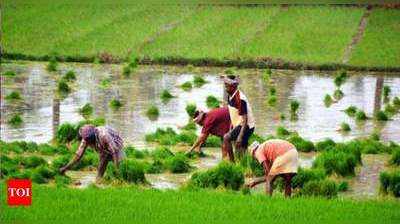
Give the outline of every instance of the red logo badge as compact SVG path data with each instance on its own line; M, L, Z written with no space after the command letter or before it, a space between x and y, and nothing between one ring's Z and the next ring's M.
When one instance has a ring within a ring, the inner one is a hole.
M21 205L26 206L30 206L32 201L32 184L31 180L27 179L11 179L7 181L7 185L8 205L13 206L19 206Z

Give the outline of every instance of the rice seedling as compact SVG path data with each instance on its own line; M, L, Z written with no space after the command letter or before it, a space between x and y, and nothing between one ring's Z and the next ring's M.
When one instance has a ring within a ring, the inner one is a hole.
M364 111L358 110L355 115L356 121L364 121L368 119L368 118Z
M195 75L193 79L194 86L196 87L200 87L207 83L207 82L203 77L199 75Z
M197 107L196 104L190 103L191 104L187 104L185 109L187 113L190 118L193 118L194 115Z
M330 180L319 180L317 181L313 181L307 182L301 190L299 195L313 196L317 196L331 198L336 197L338 193L338 187L334 181Z
M342 122L340 127L340 131L344 132L348 132L351 131L351 128L349 124L348 123Z
M339 192L343 192L348 191L349 187L349 183L347 181L343 181L339 183L338 186L338 190Z
M57 130L55 138L58 143L69 143L76 139L78 135L78 130L76 126L70 123L67 122L60 125Z
M114 98L110 101L109 105L113 110L117 110L124 105L123 104L123 103L119 100L116 98Z
M56 186L59 187L65 187L71 183L71 178L70 178L67 176L56 175L54 179L55 181Z
M5 97L6 100L10 102L14 102L17 101L22 100L22 96L21 96L20 92L16 91L13 91L6 96Z
M84 106L79 109L79 113L86 119L90 118L93 114L94 110L93 106L89 103L86 103Z
M394 97L393 99L393 103L394 107L397 107L395 108L400 109L400 98L398 97Z
M245 175L248 176L259 177L264 175L264 169L262 165L250 155L249 154L245 154L240 160L240 164L245 170Z
M154 160L162 160L173 157L174 155L170 149L166 147L159 147L155 149L150 153L150 154Z
M341 72L340 70L336 76L335 75L334 82L336 87L339 88L344 84L347 78L347 72L345 70L341 70Z
M180 88L184 90L184 91L188 91L192 89L192 87L193 87L191 82L187 81L188 82L184 82L184 83L180 85Z
M147 117L151 120L156 120L158 117L160 113L159 114L159 110L157 106L153 105L152 105L147 109L146 113Z
M272 73L270 69L268 69L270 68L266 69L264 73L262 74L262 78L265 83L269 83L271 78Z
M292 100L290 103L291 119L293 120L297 120L297 112L300 106L300 103L296 100Z
M204 144L204 147L220 147L222 143L222 141L220 137L215 136L211 135L213 136L209 136Z
M276 96L276 92L277 92L275 87L273 86L272 85L269 89L269 96Z
M330 174L335 173L342 176L354 176L355 172L355 167L361 163L360 152L359 150L348 152L344 150L351 150L347 146L334 147L336 148L333 150L323 151L316 159L313 165L313 167L317 168L321 168L325 169L326 173L330 175ZM343 148L343 147L347 147L348 148Z
M6 122L10 125L14 127L16 127L20 126L23 122L23 120L20 114L15 114Z
M65 80L62 79L58 81L58 83L57 88L59 93L63 95L70 93L71 89L68 84Z
M74 71L73 70L69 70L63 77L63 79L67 81L68 82L75 81L76 79L76 75Z
M298 151L307 152L313 151L315 150L315 146L314 143L308 140L302 138L302 137L295 135L292 136L287 139L287 140L293 144L296 148Z
M49 61L48 65L47 66L47 71L52 72L57 71L58 63L55 56L52 56Z
M132 158L130 157L137 159L143 159L148 156L149 152L144 150L139 150L132 146L128 146L126 147L122 150L126 153L127 157Z
M381 121L387 121L389 120L389 116L383 111L379 111L375 113L375 116L374 116L376 120Z
M269 96L267 101L268 105L272 107L276 106L277 101L277 97L275 96Z
M235 70L233 68L229 68L225 70L224 73L228 75L232 75L235 74Z
M151 174L156 174L164 172L166 169L166 167L163 161L156 159L147 165L145 169L145 172Z
M145 164L142 162L136 160L126 159L120 163L119 168L120 169L116 169L113 163L109 163L106 171L105 178L106 179L115 179L113 178L121 179L129 183L133 183L138 184L142 183L143 184L147 182L145 176Z
M334 102L334 101L330 95L328 94L326 94L324 98L324 103L326 107L330 107Z
M285 120L286 118L286 117L284 113L280 113L279 116L280 121L281 120Z
M217 108L219 107L220 101L214 96L211 95L207 96L206 100L206 104L208 108L212 109Z
M344 111L348 116L353 117L356 115L357 111L357 107L353 106L349 106L349 107L344 110Z
M175 156L169 157L166 161L166 167L173 173L184 173L188 172L191 168L187 157L183 154L176 154Z
M42 158L38 156L27 156L29 157L24 157L21 161L21 165L25 166L23 167L28 169L30 168L34 168L38 167L42 165L47 165L47 161Z
M344 93L339 89L336 89L334 92L333 97L336 99L334 100L339 100L343 98L344 97Z
M191 120L189 120L189 121L185 126L181 127L182 130L193 131L197 130L196 124Z
M398 146L397 149L393 150L392 153L390 161L390 164L400 166L400 149Z
M393 194L396 197L400 197L400 172L398 171L394 171L390 172L381 172L380 175L380 180L381 188L382 192L387 193L385 194L389 193Z
M111 78L105 78L101 80L100 85L101 88L106 89L110 87L111 85Z
M176 96L174 96L167 90L163 90L160 95L160 97L162 101L162 102L166 103L167 102L171 99L175 97Z
M138 66L138 61L137 57L133 54L132 54L129 59L129 64L128 66L132 69L136 69Z
M278 126L276 129L276 133L277 137L286 137L290 135L292 133L284 127L282 126Z
M122 73L124 77L130 77L132 70L130 66L128 65L127 65L123 67Z
M226 162L222 162L214 168L201 172L197 172L192 175L189 184L195 187L206 188L212 188L223 187L229 189L235 190L239 190L244 183L244 175L242 170L240 166L230 163Z
M6 71L3 73L1 73L2 76L9 77L15 77L16 75L17 74L13 71Z
M383 88L383 93L384 101L387 102L389 101L389 97L391 92L391 88L390 87L385 85Z

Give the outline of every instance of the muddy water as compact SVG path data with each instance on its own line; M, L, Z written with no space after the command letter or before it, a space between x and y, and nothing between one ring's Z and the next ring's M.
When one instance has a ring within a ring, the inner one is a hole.
M127 142L140 146L144 145L143 137L146 133L154 131L157 127L178 126L184 125L188 118L184 109L187 103L194 102L199 106L205 108L205 99L209 94L223 99L223 85L217 76L223 73L223 69L211 68L196 69L190 73L188 68L142 66L130 79L121 77L121 66L111 65L65 64L60 65L61 73L49 74L45 69L46 64L40 63L2 64L2 70L15 70L19 74L14 78L3 78L1 90L1 139L6 141L23 140L45 142L50 140L57 125L65 121L74 122L82 119L78 112L80 107L89 102L94 105L96 116L105 116L107 123L120 131ZM391 86L393 96L400 95L400 74L353 73L341 89L346 94L342 100L326 109L322 99L326 93L333 93L335 88L331 74L309 71L273 71L272 81L277 88L278 102L276 107L269 107L266 102L268 87L261 79L261 73L255 70L239 70L241 77L241 88L248 97L256 119L256 132L262 135L273 133L276 126L283 125L298 132L303 136L312 140L318 140L328 137L341 141L360 136L368 135L376 129L381 131L383 140L400 141L400 115L395 116L390 122L377 122L370 120L359 125L341 111L349 106L354 105L366 111L368 115L372 115L375 102L375 89L377 77L383 77L385 85ZM58 99L55 95L56 78L70 69L75 70L78 79L71 94L65 99ZM202 74L209 82L200 88L195 88L187 92L178 87L182 82L193 80L193 73ZM288 117L290 99L296 99L300 102L299 119L294 122L289 119L281 121L278 116L282 111ZM16 105L4 101L4 97L13 90L21 91L25 102ZM25 123L19 128L10 127L6 122L16 110L21 112ZM159 120L151 121L144 115L149 106L155 104L160 108ZM167 89L177 97L164 104L158 97L163 89ZM114 112L108 105L113 97L119 97L125 105L119 110ZM341 122L348 122L353 130L345 136L337 130ZM101 81L108 78L112 80L111 85L105 88L100 85Z

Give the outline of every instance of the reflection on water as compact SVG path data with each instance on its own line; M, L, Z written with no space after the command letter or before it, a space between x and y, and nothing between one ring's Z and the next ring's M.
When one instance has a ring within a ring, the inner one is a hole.
M26 63L24 64L2 64L4 70L12 69L17 71L18 75L14 78L8 78L2 83L1 98L1 139L6 141L21 140L44 142L51 140L55 127L60 123L67 122L76 122L82 119L78 112L79 108L88 102L94 105L96 116L105 116L107 123L121 132L125 140L137 146L144 145L144 134L154 131L157 127L178 126L184 125L188 119L185 109L187 103L194 102L199 106L205 108L205 99L209 94L223 99L222 83L217 76L223 73L223 69L210 68L199 69L195 72L203 75L209 82L200 88L194 88L190 91L186 92L177 87L182 83L193 79L193 74L186 72L182 68L168 67L156 67L144 66L130 78L124 78L120 75L122 66L112 65L67 64L61 65L61 74L70 69L75 70L78 79L74 85L72 93L65 99L60 100L55 97L56 79L60 74L49 74L45 69L45 63ZM381 123L370 120L361 125L356 123L341 111L351 105L364 109L370 117L377 104L375 91L378 81L376 74L368 73L351 74L350 78L342 87L345 96L342 100L328 108L324 107L323 98L326 93L331 93L335 90L332 75L311 71L274 71L272 81L277 89L278 102L275 108L267 105L266 100L268 88L261 78L261 72L254 70L240 70L241 80L241 87L248 97L254 112L256 120L256 132L262 135L273 133L277 126L282 125L297 131L303 136L312 140L317 140L329 137L340 141L359 136L368 135L376 129L381 130L383 140L400 141L400 120L398 115L388 122ZM289 103L291 99L296 99L300 102L299 119L295 122L288 120L280 121L279 114L283 111L288 117ZM384 77L383 84L391 87L393 96L400 95L400 75L379 74L380 77ZM4 101L4 96L14 90L19 90L24 98L24 103L14 105ZM5 122L17 111L22 113L24 124L18 128L12 128ZM157 121L151 121L145 116L145 112L152 103L160 108L160 115ZM111 110L108 105L110 100L115 97L119 97L125 105L120 110L116 111ZM165 104L161 102L159 95L163 89L168 89L173 95L178 96ZM348 135L344 135L337 131L342 122L348 122L353 129ZM100 88L100 82L106 78L112 79L112 85L108 88Z

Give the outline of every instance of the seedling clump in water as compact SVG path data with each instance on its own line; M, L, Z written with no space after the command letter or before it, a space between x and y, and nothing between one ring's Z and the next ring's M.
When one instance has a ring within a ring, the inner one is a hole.
M16 91L13 91L5 97L6 100L11 102L21 100L22 98L21 94L20 93Z
M176 96L174 96L167 90L163 90L161 94L160 93L160 97L162 101L163 103L164 101L164 103L169 101L171 99L175 97Z
M388 115L383 111L378 111L375 115L375 119L379 121L388 121L389 119Z
M187 113L191 119L192 118L193 118L194 115L196 110L196 104L190 103L192 104L187 104L186 108L185 108Z
M109 104L112 109L116 110L123 106L122 102L115 98L111 100Z
M349 106L347 109L346 108L344 112L348 115L348 116L353 117L356 115L357 111L357 107L353 106Z
M159 109L154 105L153 105L149 107L146 112L147 117L151 120L154 120L158 118L159 114Z
M347 132L351 131L350 125L344 122L340 124L342 125L341 126L340 131Z
M220 103L220 101L215 97L211 95L206 98L206 103L207 107L211 109L216 108L218 108Z
M188 81L182 84L181 85L180 87L185 91L188 91L192 89L192 83Z
M8 121L8 125L9 124L15 127L19 126L23 123L23 119L22 118L19 114L17 114L13 115Z
M200 87L204 85L204 84L208 82L202 77L198 75L197 75L195 76L194 77L193 82L196 87Z
M71 70L67 72L63 77L63 79L67 81L68 82L74 81L76 80L76 76L74 71Z
M86 103L83 107L79 109L79 113L85 118L87 119L88 118L92 116L94 110L93 106L89 103Z

